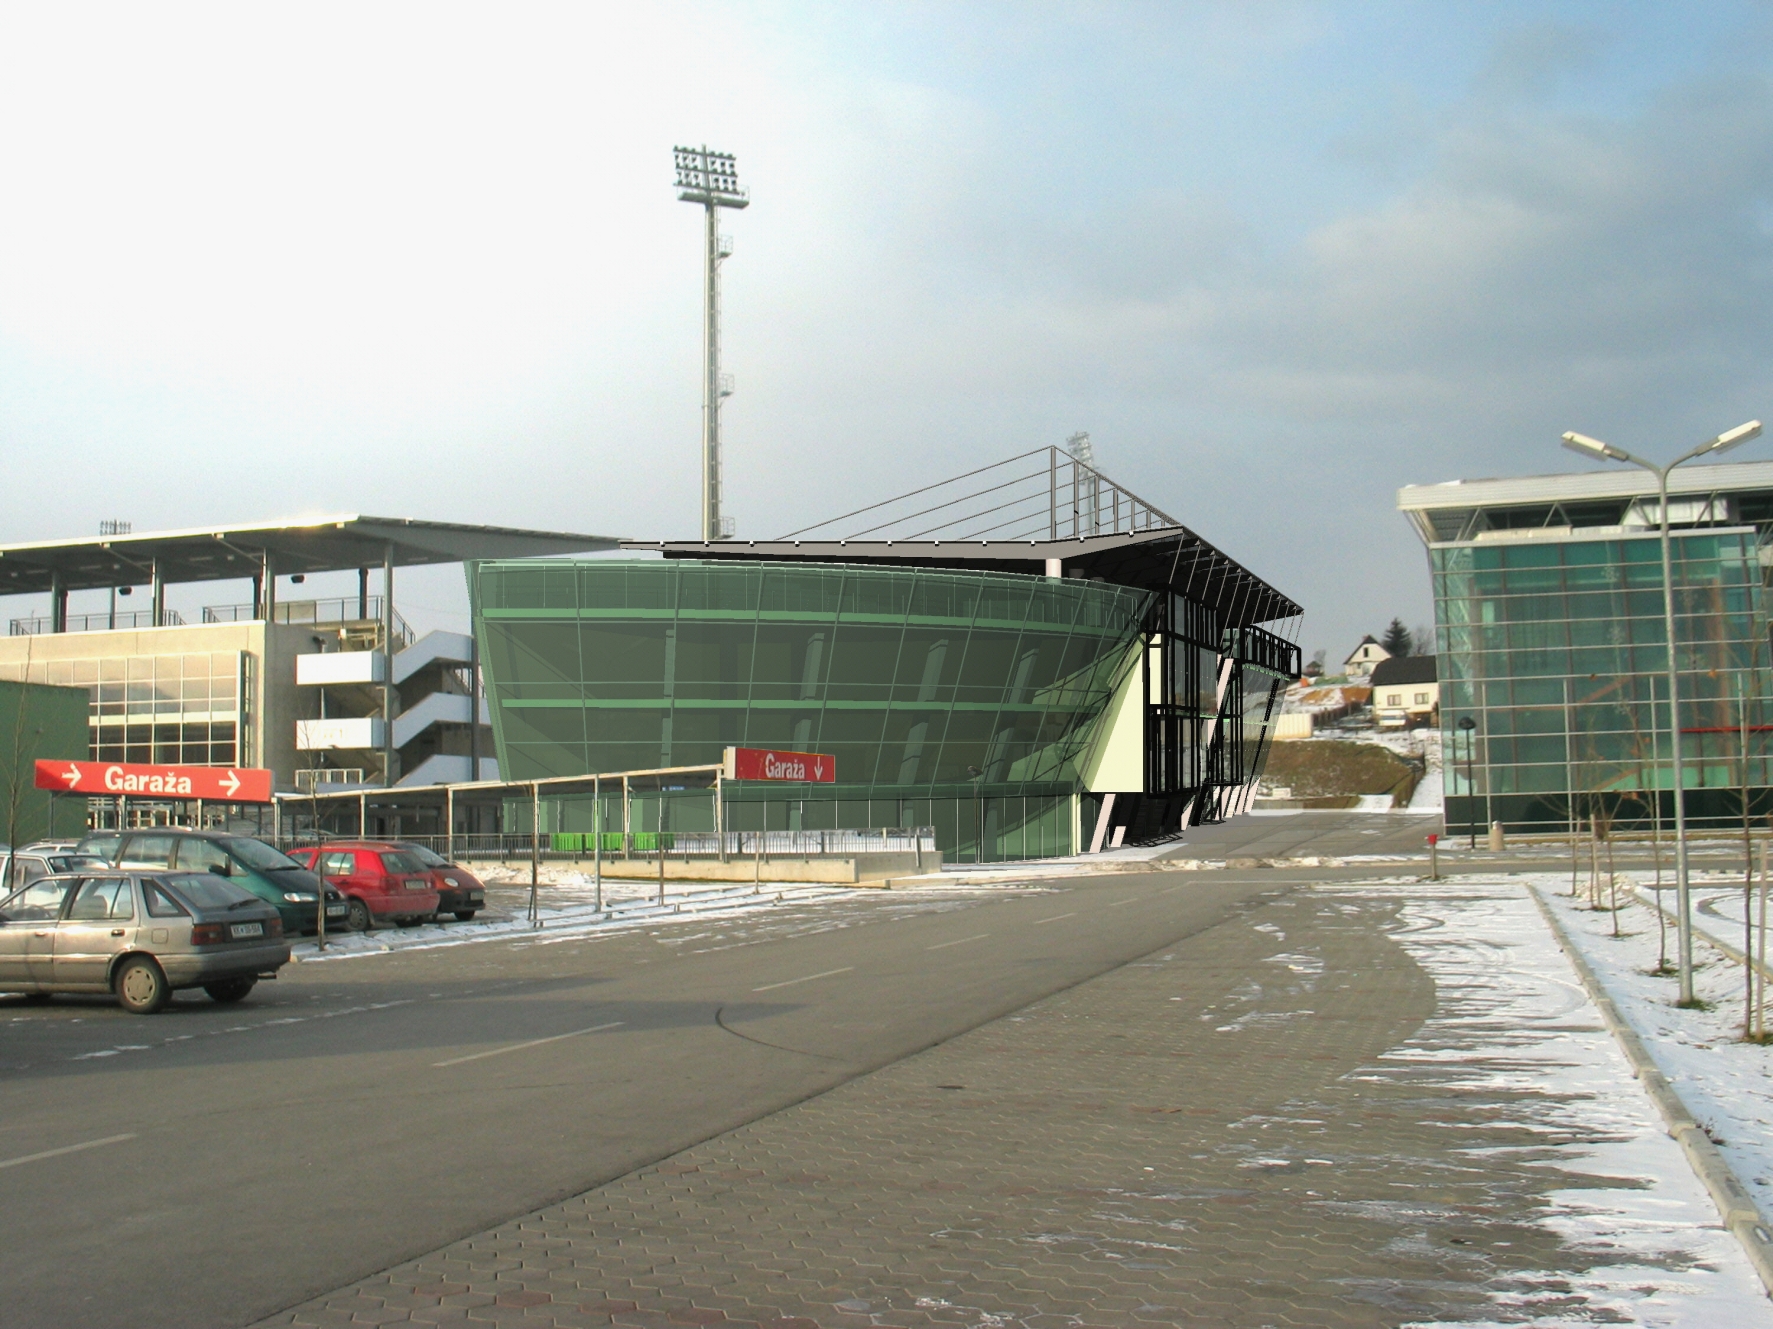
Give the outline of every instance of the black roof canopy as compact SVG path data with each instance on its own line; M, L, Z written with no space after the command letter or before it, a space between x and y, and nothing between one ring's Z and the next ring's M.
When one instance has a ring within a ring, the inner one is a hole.
M655 551L668 558L872 565L1045 575L1049 560L1059 560L1065 576L1097 579L1115 584L1182 595L1215 610L1225 626L1248 626L1300 615L1301 606L1185 527L1170 527L1046 540L905 540L623 541L623 549Z

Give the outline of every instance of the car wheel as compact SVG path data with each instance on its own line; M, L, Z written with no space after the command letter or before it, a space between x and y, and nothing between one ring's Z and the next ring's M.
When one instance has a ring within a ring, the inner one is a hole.
M351 931L364 932L370 930L372 923L371 915L367 905L359 899L353 898L348 902L347 925Z
M219 1003L229 1004L243 1000L256 986L256 978L236 978L205 985L204 990L211 999Z
M49 1003L52 996L50 992L34 991L24 994L24 1000L27 1004L40 1005Z
M119 966L114 979L114 988L118 1002L129 1013L145 1015L156 1013L166 1005L171 995L164 973L153 959L145 956L135 956L127 959Z
M454 917L459 921L465 922L470 921L475 917L477 910L458 910L454 912Z

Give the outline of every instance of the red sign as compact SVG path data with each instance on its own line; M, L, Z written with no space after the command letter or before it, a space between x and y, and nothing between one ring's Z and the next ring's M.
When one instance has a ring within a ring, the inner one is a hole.
M761 749L728 747L724 750L725 774L726 779L828 783L835 783L835 757L830 755L789 752Z
M247 803L272 802L272 772L265 769L236 769L212 767L39 760L35 761L35 784L38 788L77 793L142 796Z

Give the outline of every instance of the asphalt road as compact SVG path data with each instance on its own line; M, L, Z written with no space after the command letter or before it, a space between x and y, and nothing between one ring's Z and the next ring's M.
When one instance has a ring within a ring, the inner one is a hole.
M235 1008L187 993L159 1017L131 1017L96 999L60 998L46 1007L0 997L0 1326L198 1327L240 1325L519 1214L583 1191L1225 921L1307 874L1164 873L1095 876L1024 892L857 894L852 900L717 920L691 920L596 939L503 941L294 966Z
M1235 817L1223 823L1190 829L1176 847L1163 853L1163 858L1223 859L1229 857L1342 857L1367 854L1417 854L1425 852L1426 834L1441 831L1441 813L1370 813L1336 810L1303 810L1283 813L1259 813Z

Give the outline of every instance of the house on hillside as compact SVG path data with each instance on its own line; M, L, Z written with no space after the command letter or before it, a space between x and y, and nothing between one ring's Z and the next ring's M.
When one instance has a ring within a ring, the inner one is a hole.
M1373 668L1371 678L1373 715L1377 726L1391 728L1402 727L1412 728L1433 724L1438 714L1439 688L1436 656L1431 656L1386 657Z
M1391 658L1391 654L1370 635L1366 635L1344 662L1344 673L1351 680L1369 678L1376 666L1381 662Z

